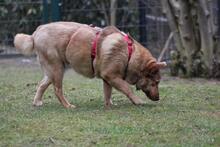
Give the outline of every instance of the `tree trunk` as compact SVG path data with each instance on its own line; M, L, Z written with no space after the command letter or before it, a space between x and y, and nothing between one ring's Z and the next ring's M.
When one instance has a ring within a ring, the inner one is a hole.
M182 62L186 69L186 76L199 76L203 75L208 76L212 75L213 67L213 53L216 47L215 42L216 27L213 22L214 14L211 8L213 1L201 0L194 1L178 0L161 0L163 8L163 12L166 14L171 30L174 34L174 39L177 50L180 54L180 60L184 61Z
M116 23L116 12L117 8L116 10L117 6L117 0L111 0L110 5L110 25L114 25L115 27Z
M193 62L192 61L192 57L194 52L197 48L198 46L196 45L194 33L192 25L193 23L190 13L190 7L187 1L183 0L179 0L179 6L181 7L176 8L179 13L178 24L179 32L181 37L181 41L183 45L186 50L186 64L187 76L191 76L192 72L192 66ZM175 6L175 4L172 5Z
M183 46L181 41L178 27L176 17L175 19L175 14L172 12L172 8L169 2L169 0L161 0L163 9L163 13L165 13L167 17L170 28L173 33L175 44L177 48L177 50L182 52L184 50L185 50ZM183 54L185 53L181 53Z
M209 7L210 5L206 3L210 3L203 0L199 0L198 3L198 19L199 27L201 42L201 51L202 51L204 56L202 56L202 60L204 61L205 67L208 73L208 75L211 75L213 60L213 32L210 9Z

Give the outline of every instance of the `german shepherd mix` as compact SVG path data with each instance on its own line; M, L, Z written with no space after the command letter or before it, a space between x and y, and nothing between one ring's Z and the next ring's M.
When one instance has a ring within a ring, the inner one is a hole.
M62 83L64 74L65 66L69 65L78 73L86 77L91 78L97 77L103 79L103 84L105 104L107 108L112 105L111 96L113 87L127 96L133 104L138 105L146 104L139 97L135 96L129 86L129 84L136 85L137 89L141 89L152 101L159 101L159 96L158 85L160 81L160 75L159 70L167 65L165 62L157 62L148 50L128 35L124 33L112 26L106 27L102 29L94 26L72 22L57 22L39 26L32 35L22 34L16 34L14 41L14 45L22 54L29 55L35 52L37 56L44 74L43 80L39 83L36 94L33 101L33 106L40 106L43 104L42 99L43 94L50 84L53 84L55 93L62 105L66 108L76 107L69 103L63 94Z

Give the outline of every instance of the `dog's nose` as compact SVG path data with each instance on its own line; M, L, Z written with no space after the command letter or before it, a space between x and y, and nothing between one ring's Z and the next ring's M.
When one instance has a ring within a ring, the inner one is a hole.
M153 101L159 101L160 100L159 96L153 96L149 98Z
M156 95L152 95L148 92L145 92L146 95L150 100L155 101L159 101L160 100L159 95L154 96Z
M159 101L160 100L159 97L155 97L155 98L150 99L154 101Z

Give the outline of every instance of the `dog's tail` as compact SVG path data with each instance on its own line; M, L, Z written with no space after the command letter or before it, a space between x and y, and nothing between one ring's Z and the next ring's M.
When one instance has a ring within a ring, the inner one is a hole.
M31 55L33 53L34 49L34 41L32 36L31 35L23 34L16 34L15 38L14 39L14 45L18 51L25 55Z

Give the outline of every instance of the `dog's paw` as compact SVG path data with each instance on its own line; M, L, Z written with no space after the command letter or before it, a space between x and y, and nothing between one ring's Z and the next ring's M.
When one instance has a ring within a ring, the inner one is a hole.
M33 107L34 106L38 107L43 105L43 102L41 101L34 101L33 103Z
M104 109L106 110L110 110L111 109L111 105L104 105Z
M66 106L64 107L66 108L76 108L76 106L71 104L70 104Z
M146 102L140 99L136 99L136 100L132 102L136 105L145 105L146 103Z
M111 109L111 108L113 104L114 103L108 103L104 105L104 106L106 110Z

